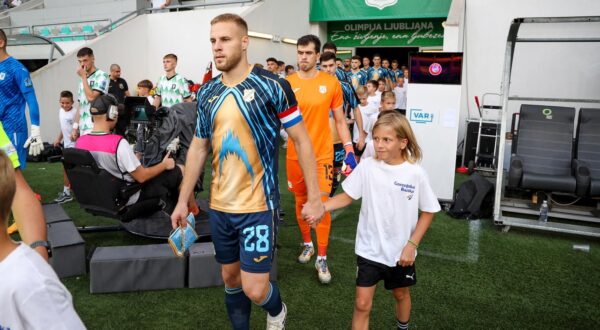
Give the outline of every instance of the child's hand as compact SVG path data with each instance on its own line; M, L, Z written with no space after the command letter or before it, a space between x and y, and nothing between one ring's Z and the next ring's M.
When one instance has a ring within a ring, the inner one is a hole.
M412 266L415 260L416 256L416 247L411 244L406 244L402 251L398 265L405 267L408 266Z

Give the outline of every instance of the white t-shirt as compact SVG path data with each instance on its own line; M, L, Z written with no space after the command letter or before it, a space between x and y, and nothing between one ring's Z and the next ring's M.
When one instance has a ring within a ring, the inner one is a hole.
M396 102L395 107L398 109L406 109L406 84L404 84L403 87L396 86L393 90L393 94L394 93L396 98Z
M369 116L374 113L378 113L378 107L374 107L371 103L367 103L367 105L366 106L358 105L361 115L363 126L363 130L364 130L368 133L370 132L366 129L368 129L369 125ZM356 125L353 125L353 141L355 144L358 140L359 136L358 125L354 124Z
M438 212L441 208L429 184L427 174L421 166L406 161L399 165L390 165L380 160L372 158L367 158L362 160L354 170L342 183L343 190L352 198L357 199L362 198L361 208L357 230L355 252L359 256L391 267L395 266L400 257L402 250L416 227L419 210L426 212Z
M0 263L0 272L1 276L0 287L0 329L63 329L67 330L78 329L86 329L73 307L71 294L59 280L57 276L48 263L36 252L25 244L21 244Z
M72 148L75 146L75 142L71 138L72 126L74 119L75 109L73 108L67 112L63 108L59 108L59 119L61 130L63 137L63 142L64 148Z
M368 104L376 109L378 109L380 108L381 98L381 92L376 91L374 96L368 96L367 101Z

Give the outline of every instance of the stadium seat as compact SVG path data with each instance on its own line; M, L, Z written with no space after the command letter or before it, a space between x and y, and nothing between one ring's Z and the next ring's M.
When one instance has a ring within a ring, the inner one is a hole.
M44 37L48 37L50 36L50 32L49 28L45 27L40 29L39 34Z
M82 28L82 33L87 34L94 34L94 28L90 25L84 25Z
M581 188L577 188L583 192L583 193L592 197L600 197L600 109L582 108L579 113L579 117L577 133L576 164L576 173L585 180Z
M73 39L72 35L71 37L72 32L70 27L68 26L62 26L60 29L60 35L64 37L60 38L63 40L61 41L72 41Z
M514 148L508 178L508 186L512 188L520 188L550 192L576 193L577 182L573 169L573 141L575 108L537 105L528 105L522 104L520 111L517 139L513 141Z

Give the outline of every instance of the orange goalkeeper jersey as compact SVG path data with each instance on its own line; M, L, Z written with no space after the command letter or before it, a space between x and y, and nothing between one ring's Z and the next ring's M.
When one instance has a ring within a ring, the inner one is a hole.
M289 82L296 97L301 114L308 131L317 160L333 159L333 141L329 124L330 110L343 107L343 93L339 82L335 77L323 72L319 71L314 78L306 79L302 79L296 73L286 78ZM288 143L287 155L287 159L297 160L298 158L295 148L294 143Z

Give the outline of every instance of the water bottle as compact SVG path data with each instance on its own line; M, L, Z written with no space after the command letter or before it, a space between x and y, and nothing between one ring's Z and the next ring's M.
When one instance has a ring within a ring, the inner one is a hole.
M548 218L548 204L546 200L544 200L540 209L539 218L538 220L541 222L547 222Z

